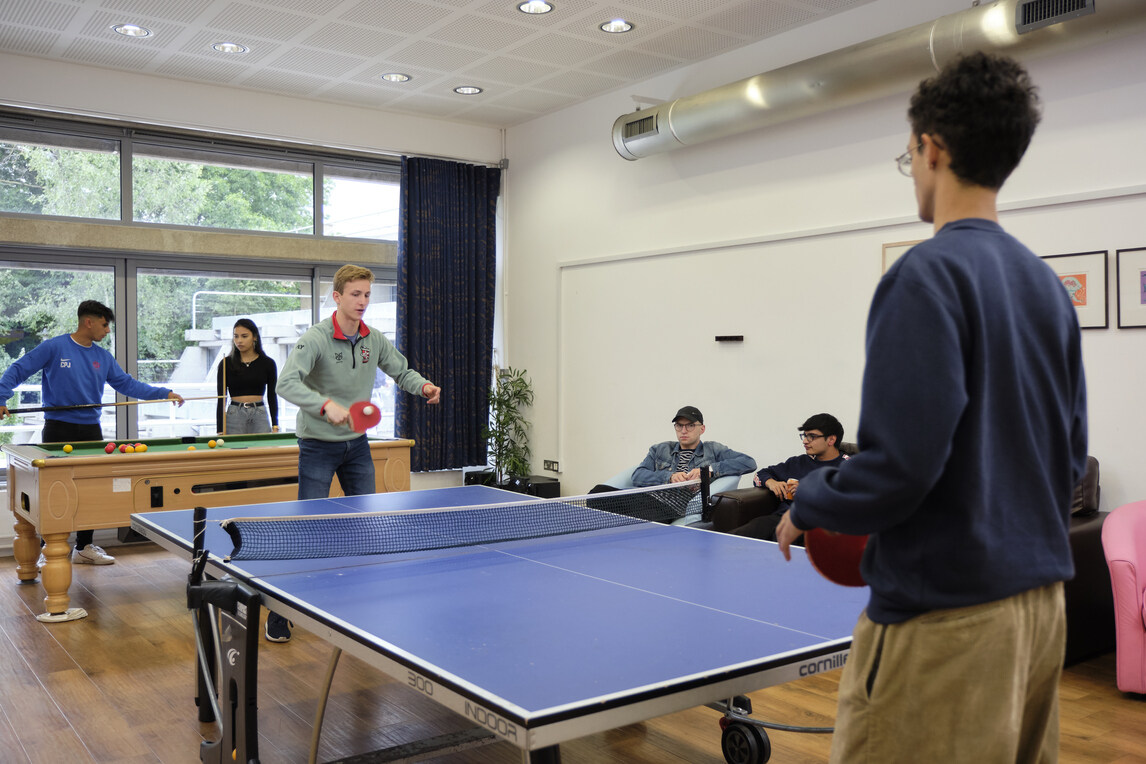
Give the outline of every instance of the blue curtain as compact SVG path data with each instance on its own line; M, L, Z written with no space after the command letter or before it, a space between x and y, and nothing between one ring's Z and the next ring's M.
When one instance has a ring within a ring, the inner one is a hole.
M488 396L491 377L495 282L495 217L501 170L441 160L403 157L399 218L396 344L414 368L442 388L441 406L430 406L415 396L399 394L396 405L396 435L416 441L411 457L412 471L458 468L486 464L486 442L481 433L488 422Z

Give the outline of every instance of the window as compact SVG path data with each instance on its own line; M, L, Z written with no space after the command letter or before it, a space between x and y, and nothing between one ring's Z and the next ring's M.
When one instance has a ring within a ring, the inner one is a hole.
M171 437L189 435L210 435L216 433L217 364L232 350L232 329L239 318L249 318L258 327L264 351L280 369L301 333L311 325L310 280L295 278L254 277L222 272L140 269L136 277L137 353L137 378L147 383L170 388L186 398L199 398L179 408L161 404L141 407L138 424L140 437ZM279 425L281 431L293 431L297 407L279 399Z
M0 304L5 308L0 313L0 374L7 370L11 364L49 338L73 332L77 324L76 310L82 301L93 299L113 306L114 272L113 267L97 268L75 266L51 267L13 261L0 261ZM0 444L38 442L44 419L43 412L11 415L0 420ZM13 397L4 402L8 408L36 408L43 405L41 390L41 372L37 371L17 386ZM102 409L101 424L105 437L115 437L116 417L114 407ZM102 344L109 349L114 346L116 324L112 323L112 332ZM103 402L115 402L115 392L109 387L105 389ZM0 451L0 467L6 466L6 456Z
M325 166L323 209L323 231L325 235L397 241L400 175L396 170L376 170L361 168L337 167Z
M1 212L120 220L120 161L118 141L11 128L0 125L0 208Z
M133 220L138 222L286 233L313 234L314 228L313 166L309 163L135 142L132 162Z

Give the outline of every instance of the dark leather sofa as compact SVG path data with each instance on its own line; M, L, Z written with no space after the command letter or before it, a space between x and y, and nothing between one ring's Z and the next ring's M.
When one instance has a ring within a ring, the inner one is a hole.
M1099 511L1100 488L1098 460L1091 456L1083 479L1076 488L1072 510L1070 540L1076 570L1074 579L1065 583L1067 627L1066 666L1114 650L1115 644L1112 588L1101 542L1101 529L1108 513ZM711 499L710 517L713 531L731 532L756 518L773 514L779 501L768 489L751 487L715 493ZM845 443L840 449L855 453L845 447L855 445Z

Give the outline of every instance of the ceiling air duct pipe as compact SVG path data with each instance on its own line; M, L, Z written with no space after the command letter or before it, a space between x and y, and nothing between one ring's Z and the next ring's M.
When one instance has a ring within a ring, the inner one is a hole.
M614 147L622 157L631 160L907 91L958 55L977 51L1000 52L1020 58L1059 52L1146 30L1146 0L998 0L875 39L697 94L624 115L615 121L612 132Z

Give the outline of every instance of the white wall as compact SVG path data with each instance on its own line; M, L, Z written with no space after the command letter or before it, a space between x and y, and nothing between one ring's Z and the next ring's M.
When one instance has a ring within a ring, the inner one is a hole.
M866 310L880 273L882 244L927 237L931 228L916 221L911 182L897 173L892 159L907 148L906 94L629 163L615 154L609 134L614 119L634 109L631 93L672 100L966 8L964 0L878 0L855 11L509 130L509 166L506 299L508 362L526 368L535 382L533 460L560 459L563 493L579 493L641 458L650 443L672 437L669 419L680 405L695 404L705 412L709 439L723 441L768 465L797 452L795 428L809 414L828 410L841 418L849 436L856 432ZM1031 151L1001 194L1002 223L1041 255L1109 249L1110 328L1083 332L1090 389L1091 451L1102 464L1103 508L1146 497L1146 479L1131 441L1146 430L1146 413L1137 394L1146 376L1146 329L1117 329L1114 249L1146 245L1146 39L1141 36L1028 62L1045 102L1044 120ZM716 334L744 334L742 345L716 344Z

